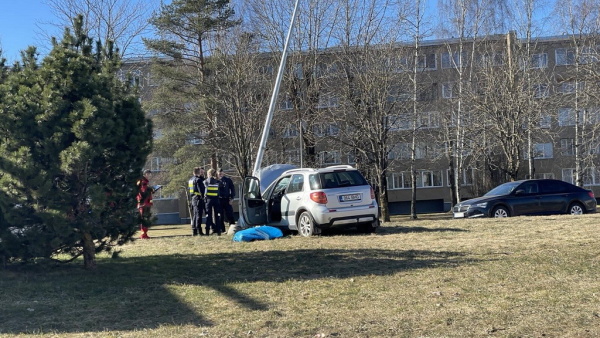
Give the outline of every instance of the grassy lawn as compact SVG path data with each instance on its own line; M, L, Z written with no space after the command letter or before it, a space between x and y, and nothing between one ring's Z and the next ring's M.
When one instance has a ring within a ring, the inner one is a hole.
M446 337L483 336L514 337L600 337L600 242L598 238L600 214L578 216L551 216L461 220L423 215L418 221L399 216L372 235L358 235L353 232L330 234L312 238L289 236L278 240L247 243L233 243L230 236L191 237L188 225L153 227L148 234L154 238L125 245L117 258L100 256L98 271L84 272L80 263L51 267L16 267L0 271L0 336L97 337Z

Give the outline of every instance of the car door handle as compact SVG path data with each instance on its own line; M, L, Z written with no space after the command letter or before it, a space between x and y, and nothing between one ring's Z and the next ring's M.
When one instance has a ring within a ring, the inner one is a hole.
M300 201L298 200L301 200L301 196L297 196L296 199L296 200Z

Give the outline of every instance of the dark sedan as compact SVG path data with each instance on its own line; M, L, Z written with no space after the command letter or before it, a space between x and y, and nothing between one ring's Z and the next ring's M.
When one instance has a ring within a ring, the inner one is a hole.
M524 215L557 214L563 213L576 215L596 211L597 203L593 192L560 180L546 179L524 180L506 183L498 186L481 197L463 201L454 206L453 211L454 218L477 217L506 217Z

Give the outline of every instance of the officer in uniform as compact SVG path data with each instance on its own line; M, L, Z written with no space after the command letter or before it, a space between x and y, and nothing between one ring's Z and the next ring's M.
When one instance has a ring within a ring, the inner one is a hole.
M221 235L220 223L219 216L221 212L219 197L219 184L220 182L217 178L217 174L216 169L209 169L207 174L208 178L204 181L205 189L206 211L207 215L206 220L206 232L208 236L209 232L211 227L213 232L218 234L216 235Z
M192 201L191 200L192 212L193 212L191 226L192 226L193 236L203 235L201 223L202 223L202 216L204 208L204 196L205 188L203 183L204 177L202 176L203 172L203 169L199 167L195 167L193 171L193 175L188 182L188 186Z
M230 178L226 176L222 169L217 170L219 174L220 186L219 195L220 205L222 212L220 219L221 223L221 231L226 232L224 223L226 217L230 226L235 224L235 220L233 211L232 202L235 197L235 187L233 182Z

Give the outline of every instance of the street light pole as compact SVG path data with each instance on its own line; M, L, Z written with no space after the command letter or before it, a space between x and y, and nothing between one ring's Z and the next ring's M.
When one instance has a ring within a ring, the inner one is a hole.
M257 176L262 163L263 156L266 149L266 144L269 134L270 126L277 101L279 90L285 67L289 42L295 20L299 0L296 0L289 28L285 42L281 60L277 76L272 95L269 108L262 134L261 140L258 151L253 170L253 176Z

